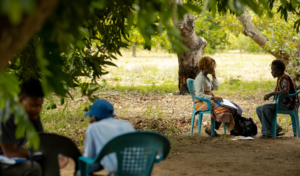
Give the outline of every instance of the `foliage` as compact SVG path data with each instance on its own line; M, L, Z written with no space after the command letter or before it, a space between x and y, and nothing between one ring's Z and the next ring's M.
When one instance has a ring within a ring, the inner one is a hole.
M176 22L186 13L191 9L195 10L199 9L190 4L177 5L177 12L174 11L174 4L166 0L146 0L142 1L136 0L129 0L125 1L121 0L110 1L106 0L89 0L83 1L61 0L53 13L36 34L32 38L20 53L16 54L14 61L9 63L9 67L1 76L21 81L34 77L40 79L42 83L45 93L51 98L52 92L63 97L67 96L69 89L78 86L85 87L86 83L80 83L80 77L90 77L93 84L97 83L96 79L107 73L103 68L109 65L114 65L112 60L116 59L116 55L120 55L120 48L128 45L121 40L127 38L134 21L137 28L145 42L146 48L151 48L151 35L158 34L165 32L173 45L173 49L177 52L188 49L181 42L183 39L179 31L171 22L172 16ZM2 0L0 3L0 13L10 19L12 25L17 25L22 22L23 15L29 15L36 12L38 5L38 1L34 0ZM1 101L10 101L18 93L19 89L10 89L14 86L17 86L18 81L12 82L5 81L1 87L0 92L6 96L2 97ZM30 123L28 118L22 118L26 121L17 120L18 129L25 125ZM22 107L15 101L11 101L12 104L7 104L6 108L10 108L14 111L13 106ZM26 135L33 134L32 130L26 127ZM37 146L38 140L30 140L30 142L37 141L33 146ZM88 96L90 94L83 91ZM23 129L20 134L25 132Z
M143 38L137 28L132 28L129 32L129 38L128 36L129 45L132 45L133 47L134 43L136 43L140 45L145 43L144 39Z
M154 35L151 36L151 48L159 48L168 51L169 53L173 53L174 51L172 47L172 45L168 38L167 33L168 32L164 32L162 33L161 33ZM133 27L129 32L128 40L123 39L123 41L129 45L133 46L136 42L137 46L145 46L145 41L142 37L140 33L136 27Z
M221 50L225 48L225 45L229 43L226 31L224 29L221 25L223 20L224 16L217 15L216 17L212 17L210 14L206 13L201 13L203 14L198 15L195 24L195 30L196 34L206 39L207 43L207 45L205 48L204 52L207 53L212 54L216 53L216 49L221 49Z
M229 33L229 35L228 39L230 44L229 45L229 49L235 50L236 49L249 53L259 53L264 52L264 49L262 48L249 37L246 36L242 34L241 33L237 36L231 33Z
M275 53L284 53L289 56L289 63L287 67L290 74L294 75L300 73L300 67L299 69L300 61L300 46L299 41L300 35L293 27L297 19L297 15L288 12L289 16L289 20L287 22L281 18L279 14L274 15L272 20L266 17L265 15L259 18L256 15L252 14L253 21L255 25L262 29L262 33L266 35L269 39L268 43L264 49L269 50ZM274 20L276 21L276 25L274 25Z

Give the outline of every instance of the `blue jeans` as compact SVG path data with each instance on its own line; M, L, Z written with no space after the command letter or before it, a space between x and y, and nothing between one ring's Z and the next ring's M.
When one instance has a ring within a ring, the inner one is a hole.
M262 129L261 131L262 135L272 135L271 129L272 127L272 118L274 118L276 114L276 104L267 104L259 106L256 108L256 112L260 121L262 125ZM287 106L281 105L280 108L282 110L289 110ZM277 129L282 127L280 127L277 123Z

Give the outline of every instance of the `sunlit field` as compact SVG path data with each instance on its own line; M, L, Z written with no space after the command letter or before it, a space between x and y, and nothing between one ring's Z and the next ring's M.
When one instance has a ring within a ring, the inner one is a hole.
M130 50L123 50L122 54L123 56L118 58L116 62L118 68L111 67L107 69L110 73L102 78L108 81L110 85L117 86L141 86L139 85L157 86L161 85L177 87L178 79L177 81L178 73L178 62L177 55L159 51L150 51L141 50L137 52L137 57L132 57L132 54ZM217 62L216 72L220 81L223 82L230 79L238 79L242 81L268 81L273 79L270 73L270 64L274 58L271 56L266 54L262 55L254 54L241 54L235 51L212 55L212 56Z

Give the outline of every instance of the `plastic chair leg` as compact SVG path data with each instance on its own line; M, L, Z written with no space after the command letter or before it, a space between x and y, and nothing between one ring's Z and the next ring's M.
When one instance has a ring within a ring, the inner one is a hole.
M299 120L299 116L297 110L295 113L295 118L296 126L297 134L296 132L297 135L299 139L300 137L300 133Z
M203 115L202 113L199 113L198 126L198 134L200 134L201 130L202 119Z
M191 125L191 129L190 136L194 135L193 134L194 118L195 118L195 110L192 115Z
M277 111L274 118L272 118L272 126L271 130L273 138L276 139L276 135L277 125Z
M297 130L296 119L295 114L289 116L291 116L293 130L294 136L295 138L297 135Z
M225 122L223 122L224 134L226 134L226 126Z
M211 138L214 138L215 136L215 121L212 117L211 119Z

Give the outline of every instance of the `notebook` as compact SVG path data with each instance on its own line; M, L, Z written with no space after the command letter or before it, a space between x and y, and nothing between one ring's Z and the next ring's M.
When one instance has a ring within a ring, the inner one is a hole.
M238 109L235 105L228 100L227 99L223 99L223 102L217 101L215 99L215 103L216 103L220 106L233 109Z

